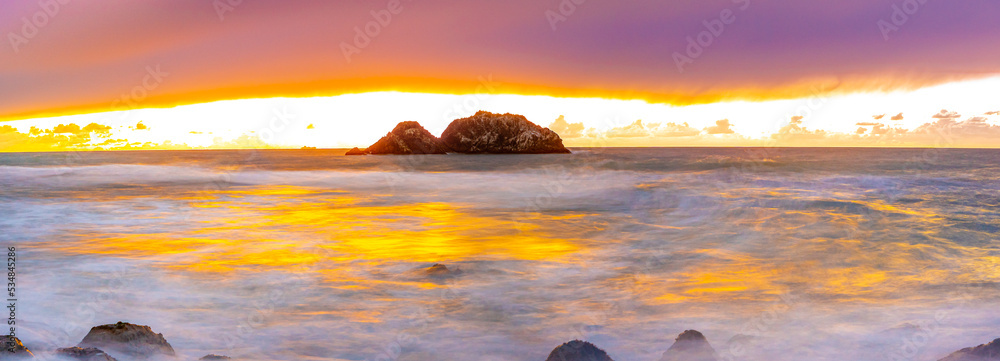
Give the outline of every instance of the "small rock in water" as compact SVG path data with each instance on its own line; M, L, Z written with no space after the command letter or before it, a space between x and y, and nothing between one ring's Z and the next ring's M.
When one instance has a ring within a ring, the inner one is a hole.
M446 277L455 276L460 274L463 272L459 269L450 269L444 264L437 263L425 269L426 274L433 277Z
M0 360L6 360L27 359L35 357L32 352L26 348L18 338L7 335L0 336L0 345L2 345L2 349L0 349Z
M959 350L938 361L993 361L1000 360L1000 338L998 338L989 343L973 347L970 347Z
M352 155L365 155L366 153L366 151L362 150L357 147L354 147L344 154L349 156Z
M77 347L72 347L68 348L61 348L56 350L56 354L61 356L79 360L92 361L117 361L117 360L101 350L97 348L89 347L85 348Z
M677 337L674 344L664 353L660 361L717 361L715 350L711 346L703 334L695 330L686 330Z
M117 355L121 354L133 357L149 357L155 355L175 355L174 350L161 334L153 332L149 326L136 325L123 322L98 326L93 327L80 343L78 347L97 347Z
M200 361L203 360L231 360L232 358L227 356L211 354L204 356L199 359Z
M556 347L549 355L546 361L613 361L605 351L588 342L577 340L573 340Z

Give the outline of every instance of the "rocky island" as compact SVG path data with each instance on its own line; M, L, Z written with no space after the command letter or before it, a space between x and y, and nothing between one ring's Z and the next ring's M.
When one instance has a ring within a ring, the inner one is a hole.
M356 148L349 150L345 155L386 154L404 155L413 154L438 154L453 153L476 154L538 154L571 153L562 143L562 139L553 131L530 122L524 116L512 114L501 114L479 111L473 116L455 120L445 129L440 138L436 137L415 121L406 121L399 123L392 131L364 150Z

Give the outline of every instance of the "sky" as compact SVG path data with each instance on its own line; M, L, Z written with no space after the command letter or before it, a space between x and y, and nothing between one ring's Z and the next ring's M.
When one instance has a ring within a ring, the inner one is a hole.
M376 1L155 0L139 2L104 0L0 0L0 35L0 151L273 147L346 147L370 145L399 121L416 120L437 134L452 120L483 110L523 114L535 123L552 128L571 146L913 146L1000 147L1000 61L1000 9L994 1L878 0L807 1L775 0L643 1L618 2L591 0L499 1L380 0Z

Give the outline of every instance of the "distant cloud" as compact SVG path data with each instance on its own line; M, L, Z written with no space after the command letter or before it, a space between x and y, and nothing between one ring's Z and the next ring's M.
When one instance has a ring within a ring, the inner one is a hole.
M793 116L790 120L789 124L783 127L776 133L771 135L771 138L782 142L786 142L795 143L793 142L822 140L827 138L827 132L820 130L812 131L802 126L802 116Z
M942 109L941 111L936 114L932 116L932 118L939 119L956 119L961 117L961 115L956 112L952 111L949 111L945 109Z
M581 123L568 123L562 114L555 121L548 126L549 129L559 134L561 138L578 138L584 135L585 126Z
M101 138L110 138L111 126L91 123L83 127L73 123L68 124L59 124L50 129L40 129L32 126L27 133L21 133L16 128L9 125L0 126L0 151L42 151L84 149L94 149L101 144L108 143L109 139L98 142Z
M903 114L904 113L900 113L896 115L891 117L890 119L894 121L904 120L902 119L904 119Z
M863 134L867 132L867 129L863 127L859 127L856 131L855 133L858 134Z
M985 115L1000 115L1000 111L992 111L990 112L986 112Z
M886 114L881 114L879 115L874 115L873 117L875 120L879 120L886 116Z
M140 121L136 124L135 129L138 130L148 130L148 127Z
M607 137L647 137L652 135L652 132L643 125L641 119L640 119L627 126L621 127L617 127L610 129L605 133Z
M882 125L882 123L868 122L859 122L855 124L858 126L877 126Z
M314 125L313 124L309 124L306 128L307 129L315 129Z
M203 132L192 131L188 133L192 134L199 135L203 134Z
M695 128L690 126L686 123L678 124L670 122L669 123L657 125L651 129L653 136L660 137L683 137L696 136L701 134L701 131Z
M730 120L726 119L716 121L716 125L705 128L705 131L709 134L734 134L735 132L731 127Z
M71 134L78 135L94 133L105 135L110 134L111 127L94 123L90 123L82 128L76 124L72 123L68 124L60 124L45 132L53 134ZM41 133L38 129L33 127L31 133L36 134Z

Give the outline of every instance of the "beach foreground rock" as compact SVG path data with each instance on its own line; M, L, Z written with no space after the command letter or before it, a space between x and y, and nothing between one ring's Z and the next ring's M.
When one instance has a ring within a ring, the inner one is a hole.
M6 360L29 359L34 357L33 353L23 345L20 339L8 335L0 336L0 360Z
M944 358L943 358L938 361L994 361L996 360L1000 361L1000 338L998 338L989 343L977 346L965 348L957 351Z
M703 334L695 330L686 330L677 337L674 344L664 353L660 361L717 361L715 350L711 346Z
M546 361L613 361L606 353L605 351L588 342L577 340L573 340L556 347L549 355Z
M367 148L363 153L370 154L393 154L397 155L420 154L445 154L448 150L438 138L433 135L418 123L413 121L405 121L400 123L390 132L375 143Z
M93 327L90 331L77 346L82 348L93 347L100 348L114 355L127 356L134 358L146 358L156 355L166 355L171 356L175 355L174 350L161 334L153 332L149 326L136 325L123 322L98 326Z
M93 361L117 361L116 359L99 349L91 347L86 348L76 347L71 347L69 348L61 348L56 350L56 354L64 357L78 360Z
M568 149L564 147L560 136L549 129L537 125L529 121L522 115L508 114L497 114L479 110L474 116L455 120L444 131L440 137L445 146L458 153L489 154L534 154L557 153L571 153Z

